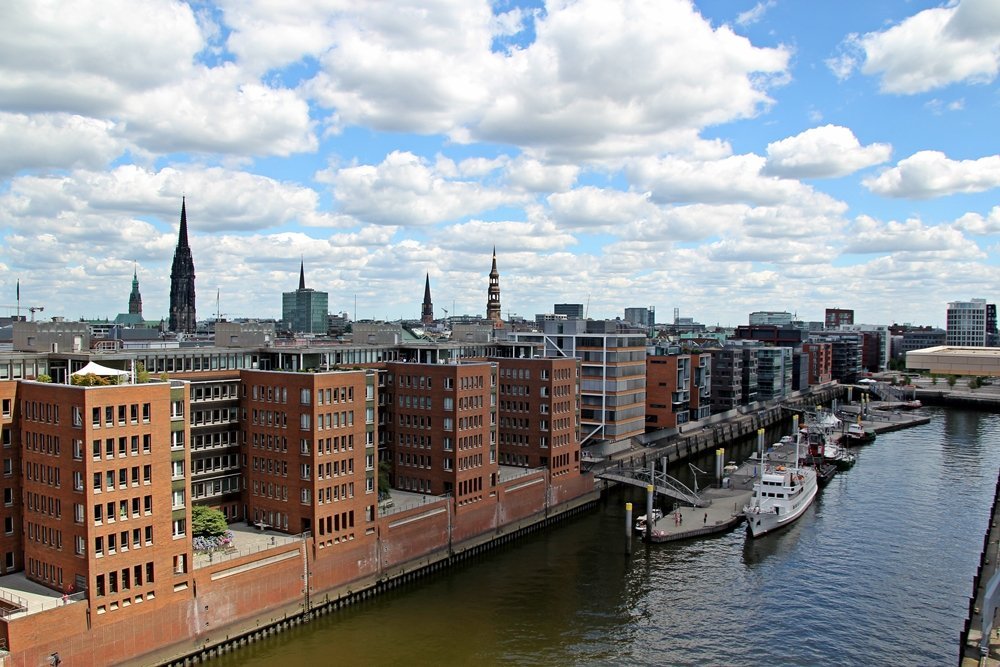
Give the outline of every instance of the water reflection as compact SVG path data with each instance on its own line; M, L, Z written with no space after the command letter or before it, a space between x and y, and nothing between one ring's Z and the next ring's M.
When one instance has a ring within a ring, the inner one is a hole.
M806 514L786 530L749 540L743 528L708 539L649 546L634 538L630 549L624 527L624 503L644 508L643 492L617 490L595 511L439 574L212 662L216 665L258 667L279 663L289 666L329 664L408 665L473 664L669 665L953 664L1000 462L1000 448L986 446L1000 439L1000 418L988 413L934 411L931 425L883 435L863 450L856 466L833 480Z

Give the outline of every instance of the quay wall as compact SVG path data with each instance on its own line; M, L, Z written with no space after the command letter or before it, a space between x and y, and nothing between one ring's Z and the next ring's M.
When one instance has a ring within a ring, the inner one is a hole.
M917 389L914 394L923 404L950 407L957 407L990 410L1000 409L1000 393L990 391L974 392L966 390L958 391L947 389Z
M990 523L984 535L980 560L972 582L972 592L968 604L968 614L959 638L958 665L965 666L979 665L982 657L980 653L979 645L981 638L982 616L981 611L984 606L985 588L1000 564L1000 538L997 527L1000 520L1000 475L998 475L990 517Z
M818 404L827 404L844 396L845 386L834 383L794 394L785 400L757 404L713 416L694 425L646 434L637 438L639 446L627 452L610 455L606 461L593 465L590 469L596 472L615 466L629 467L665 459L669 465L755 435L760 428L769 429L776 428L789 419L796 409L811 410Z
M0 667L34 667L51 664L56 653L62 663L77 666L131 665L186 665L198 663L207 656L221 654L426 575L509 542L594 506L600 497L590 473L555 481L539 470L500 483L488 501L455 509L452 499L438 499L379 517L374 533L320 550L311 536L251 554L196 568L190 574L188 595L160 605L149 604L148 612L136 609L123 621L94 623L86 601L73 601L39 613L21 616L9 615L0 621L0 637L18 651L0 656Z

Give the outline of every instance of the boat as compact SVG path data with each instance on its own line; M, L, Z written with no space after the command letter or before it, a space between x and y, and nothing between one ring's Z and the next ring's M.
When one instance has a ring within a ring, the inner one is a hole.
M844 435L843 440L847 446L852 446L872 443L876 438L875 432L866 430L860 423L850 423Z
M838 467L833 463L827 461L821 457L816 457L810 456L805 459L804 463L812 467L816 470L817 478L817 482L820 487L824 486L831 481L838 471Z
M814 500L818 491L817 474L813 467L800 465L798 453L799 443L797 439L796 448L795 465L780 465L766 464L760 478L753 484L753 494L748 504L744 506L743 513L747 521L749 534L753 537L757 537L789 525L801 516Z
M852 467L856 462L856 456L848 450L849 449L832 440L828 440L824 444L821 449L824 460L834 465L839 470L846 470Z
M637 517L634 523L634 530L641 533L646 531L647 515L644 514ZM654 508L652 513L654 523L663 517L662 510Z

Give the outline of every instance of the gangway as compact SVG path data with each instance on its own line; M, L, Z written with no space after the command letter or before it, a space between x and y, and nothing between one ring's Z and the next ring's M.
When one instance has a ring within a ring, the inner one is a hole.
M690 504L696 507L706 507L711 504L711 500L700 496L697 492L693 491L680 481L662 472L643 467L635 467L633 468L617 468L609 469L595 476L596 478L644 488L651 483L654 487L655 493L673 498Z

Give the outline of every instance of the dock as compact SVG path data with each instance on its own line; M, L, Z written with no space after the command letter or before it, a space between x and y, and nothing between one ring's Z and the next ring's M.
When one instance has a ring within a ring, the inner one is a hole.
M659 543L687 539L732 530L744 520L742 509L749 501L753 490L745 489L713 489L704 490L703 496L712 501L707 507L682 506L655 522L650 535L650 542Z
M661 543L689 539L732 530L745 520L741 509L751 501L753 484L760 471L760 465L754 456L739 465L738 469L726 478L726 486L722 488L714 487L702 490L699 494L702 500L707 500L709 504L701 506L679 505L654 523L649 538L650 542ZM863 428L879 434L929 423L930 418L918 412L876 410L874 404L861 421ZM774 465L794 465L795 445L774 443L765 450L765 462ZM856 415L842 414L842 418L854 420ZM864 446L877 446L877 439L873 444Z

